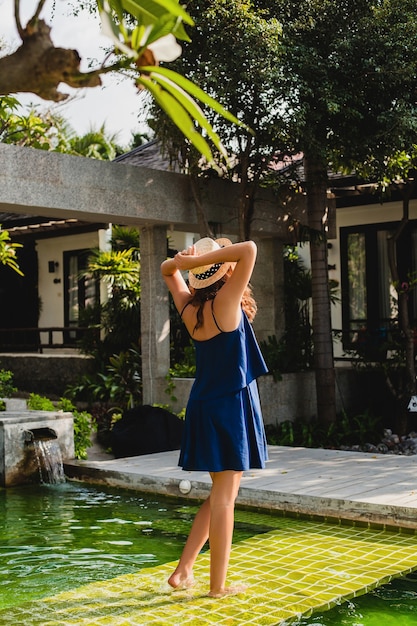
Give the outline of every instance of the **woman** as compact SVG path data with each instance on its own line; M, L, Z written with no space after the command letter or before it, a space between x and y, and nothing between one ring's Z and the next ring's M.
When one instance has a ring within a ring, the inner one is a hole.
M161 272L196 349L196 375L187 406L183 439L179 463L187 471L209 471L213 482L210 495L198 512L177 567L168 582L174 588L190 587L193 583L193 564L208 538L210 547L210 597L220 597L242 591L243 587L225 587L234 527L234 507L243 471L252 468L264 468L267 457L266 443L257 388L256 377L266 373L267 369L250 325L256 312L256 305L249 286L257 251L255 243L250 241L233 244L226 239L203 238L194 245L162 263ZM188 269L189 287L180 273Z

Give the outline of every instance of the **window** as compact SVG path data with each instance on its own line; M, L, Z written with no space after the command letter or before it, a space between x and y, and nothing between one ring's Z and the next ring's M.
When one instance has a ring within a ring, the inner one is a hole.
M80 311L90 305L94 305L98 299L98 285L96 280L91 276L85 273L89 252L89 250L77 250L64 253L64 284L65 288L64 305L64 323L66 327L79 326ZM67 340L77 339L76 332L69 331Z
M397 293L392 283L388 257L388 239L397 224L380 224L342 228L340 234L341 246L343 339L344 348L356 347L360 344L368 346L378 346L387 338L390 332L396 327L398 318ZM417 222L409 222L396 247L396 257L401 279L406 283L410 276L417 273ZM408 301L410 319L414 325L417 320L417 288L410 291L410 295Z

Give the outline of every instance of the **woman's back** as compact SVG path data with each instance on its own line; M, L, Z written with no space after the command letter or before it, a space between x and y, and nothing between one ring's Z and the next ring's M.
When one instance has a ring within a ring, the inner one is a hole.
M245 314L241 311L241 320L236 330L225 332L219 332L209 339L200 341L194 339L196 354L196 372L195 381L191 394L202 397L220 397L226 394L237 392L245 387L256 378L267 372L265 363L257 343L251 326Z

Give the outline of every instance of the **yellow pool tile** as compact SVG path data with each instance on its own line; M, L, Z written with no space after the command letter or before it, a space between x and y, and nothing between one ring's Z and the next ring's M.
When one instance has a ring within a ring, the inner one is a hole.
M230 625L277 626L301 616L328 609L337 603L365 593L395 577L417 569L416 535L360 526L333 524L263 515L265 525L273 530L234 545L231 553L229 584L248 583L248 589L245 593L220 599L207 597L209 553L201 554L195 568L197 583L192 590L172 591L166 581L175 564L166 564L105 581L94 583L47 598L0 610L0 625L19 624L34 626L121 626L166 625L179 626ZM246 516L240 512L236 521Z

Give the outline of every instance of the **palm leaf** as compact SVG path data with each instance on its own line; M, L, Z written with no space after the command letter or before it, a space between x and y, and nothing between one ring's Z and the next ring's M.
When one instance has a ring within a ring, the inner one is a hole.
M184 135L210 163L213 159L209 145L195 127L192 119L185 108L167 91L163 89L160 85L156 84L149 78L143 75L136 81L150 92L157 103L167 114L173 121Z
M180 17L185 22L191 25L195 24L191 17L182 7L177 0L121 0L124 9L129 13L138 19L141 19L144 15L153 22L155 18L159 18L164 14L169 13L177 17Z
M207 105L227 120L244 128L253 135L254 133L251 129L232 114L213 98L207 94L199 87L189 80L184 77L180 74L164 67L158 67L158 73L170 79L174 83L179 86L185 91L203 103ZM151 66L147 67L141 67L142 71L151 73L156 69Z
M169 79L163 76L159 75L159 68L150 73L150 78L162 86L165 90L170 92L173 96L196 122L206 131L209 137L218 150L222 153L224 157L227 157L227 153L218 135L213 129L201 109L193 99L188 94Z

